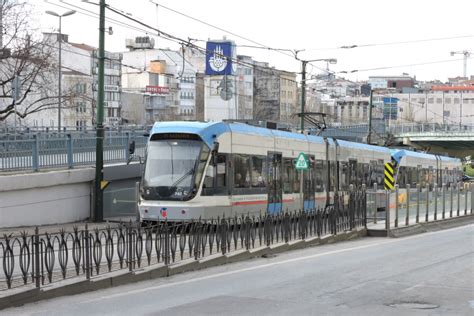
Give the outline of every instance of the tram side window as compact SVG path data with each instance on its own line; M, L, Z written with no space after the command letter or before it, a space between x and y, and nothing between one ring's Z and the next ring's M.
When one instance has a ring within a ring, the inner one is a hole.
M202 195L207 196L214 195L220 193L226 193L225 189L226 187L226 156L223 154L219 154L217 157L217 163L215 166L211 165L211 164L207 167L203 186Z
M325 183L326 173L325 165L325 161L320 160L316 160L315 163L315 191L318 192L323 192Z
M330 182L331 187L331 191L335 191L337 182L336 183L337 177L337 162L335 161L331 161L330 164L330 176L331 184Z
M293 183L294 173L294 168L292 159L283 159L283 172L282 176L283 190L284 193L292 193L293 191L292 187Z
M293 184L293 192L295 193L299 193L300 191L300 187L301 171L294 171Z
M265 187L266 185L266 177L265 173L266 167L266 157L263 157L253 156L252 159L251 183L252 187Z
M349 166L347 162L340 162L340 168L339 166L340 174L340 178L339 176L340 182L340 186L342 190L347 190L348 188L348 183L350 179L350 173Z
M237 154L233 156L234 168L234 188L250 188L250 180L251 175L250 170L250 157L246 155L241 155Z

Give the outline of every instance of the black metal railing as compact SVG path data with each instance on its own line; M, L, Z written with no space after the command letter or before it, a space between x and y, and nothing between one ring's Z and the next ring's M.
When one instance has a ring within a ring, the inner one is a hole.
M116 226L90 230L87 225L81 230L76 226L72 232L60 231L54 234L40 234L38 227L31 236L24 232L18 236L6 235L0 239L0 257L3 273L0 277L0 291L27 285L39 288L43 285L70 278L90 278L95 276L126 269L132 271L147 266L162 264L168 266L184 260L196 260L217 253L226 254L237 250L268 246L279 243L286 243L292 240L305 239L337 234L343 231L349 231L366 225L366 191L354 191L349 193L336 195L334 204L323 209L288 211L275 215L264 214L257 216L243 215L231 218L225 217L208 220L199 220L183 223L171 223L167 221L143 227L138 223L121 223Z

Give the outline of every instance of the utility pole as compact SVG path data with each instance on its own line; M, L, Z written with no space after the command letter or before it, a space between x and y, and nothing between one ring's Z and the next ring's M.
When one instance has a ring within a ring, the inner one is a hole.
M103 173L103 151L104 129L103 125L104 109L104 61L105 57L104 48L105 34L104 36L105 28L105 6L106 8L105 0L100 0L99 42L98 59L98 99L97 108L96 131L96 155L95 190L95 221L99 222L103 221L103 193L102 189Z
M304 133L304 114L305 110L306 94L306 66L308 62L304 60L302 60L302 75L301 90L302 88L301 97L301 121L300 123L301 133Z
M337 63L337 59L333 58L326 58L324 59L302 60L301 59L302 64L302 71L301 90L302 88L301 95L301 133L304 133L304 115L305 111L306 95L306 67L309 62L324 61L331 64L335 64ZM297 58L296 58L297 60L301 60Z
M373 98L373 92L372 87L370 91L369 108L369 112L368 125L368 129L367 144L371 144L372 123L372 116Z

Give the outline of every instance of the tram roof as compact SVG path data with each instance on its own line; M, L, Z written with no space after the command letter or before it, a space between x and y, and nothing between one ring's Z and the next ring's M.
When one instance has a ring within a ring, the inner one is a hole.
M212 147L215 138L227 132L233 132L251 135L255 135L267 137L275 137L293 139L303 141L308 141L314 143L324 144L324 138L320 136L308 135L264 128L250 125L243 123L213 122L176 121L172 122L156 122L152 128L151 134L164 133L189 133L199 135L208 146ZM365 144L346 141L342 140L338 140L339 145L343 147L389 153L388 148ZM335 144L332 138L327 138L329 144Z
M361 143L353 142L342 140L337 140L339 146L349 148L366 150L375 151L388 154L390 151L388 148L379 146L372 145Z
M436 155L418 152L411 151L403 149L390 149L393 158L398 162L404 157L422 158L436 160ZM448 157L444 156L438 156L441 161L450 162L459 162L461 161L457 158Z

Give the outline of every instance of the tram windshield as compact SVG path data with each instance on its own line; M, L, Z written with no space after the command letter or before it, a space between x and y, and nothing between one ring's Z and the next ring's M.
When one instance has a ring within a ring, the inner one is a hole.
M142 195L145 199L160 200L188 200L194 197L196 193L203 174L203 171L209 155L209 148L202 141L183 139L161 139L149 141L147 151L147 156L143 181L143 188Z

